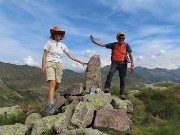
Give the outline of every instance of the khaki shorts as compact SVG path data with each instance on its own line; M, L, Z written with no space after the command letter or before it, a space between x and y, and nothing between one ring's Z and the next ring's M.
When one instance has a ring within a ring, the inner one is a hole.
M47 77L46 81L55 80L56 80L57 83L61 83L61 81L63 73L63 68L62 63L56 62L46 62L46 75Z

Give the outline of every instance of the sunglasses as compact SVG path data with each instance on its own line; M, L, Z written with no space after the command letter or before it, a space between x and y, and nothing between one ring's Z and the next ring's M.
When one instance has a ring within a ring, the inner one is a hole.
M118 39L122 40L126 39L123 37L118 37Z
M61 36L65 35L65 32L62 32L58 33L54 33L54 36Z

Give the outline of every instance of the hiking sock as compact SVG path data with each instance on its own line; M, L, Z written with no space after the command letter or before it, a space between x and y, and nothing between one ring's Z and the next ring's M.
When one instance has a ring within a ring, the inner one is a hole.
M50 100L48 101L49 109L50 109L54 107L54 100Z

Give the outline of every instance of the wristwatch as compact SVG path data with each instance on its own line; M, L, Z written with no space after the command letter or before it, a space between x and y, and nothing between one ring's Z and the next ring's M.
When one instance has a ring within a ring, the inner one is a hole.
M134 64L131 64L131 66L134 66Z

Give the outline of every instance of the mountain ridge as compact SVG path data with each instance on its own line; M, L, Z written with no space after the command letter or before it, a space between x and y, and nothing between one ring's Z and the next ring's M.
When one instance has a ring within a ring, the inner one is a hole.
M165 81L170 81L178 83L180 83L180 68L170 70L161 68L147 69L149 68L140 67L136 67L135 70L136 73L140 75L144 75L142 76L144 77L150 81L154 83Z
M25 101L32 101L41 100L45 97L47 96L48 88L48 84L46 81L45 75L42 74L41 68L33 66L23 65L18 65L1 62L0 63L0 89L1 93L0 98L0 106L4 106L8 105L8 106L12 103L20 102ZM126 88L137 87L135 86L143 85L147 83L154 83L162 81L173 81L178 83L180 82L179 77L180 79L180 68L176 70L155 69L155 70L140 67L136 67L135 72L131 74L129 69L127 69L126 86ZM64 69L63 74L62 82L58 91L63 90L61 89L66 89L76 83L84 83L85 81L85 73L78 73L68 69ZM104 85L104 83L107 75L109 71L110 66L109 65L102 68L101 69L102 81ZM119 88L119 76L117 71L113 77L112 86L113 87L117 89ZM3 104L6 102L8 104Z

